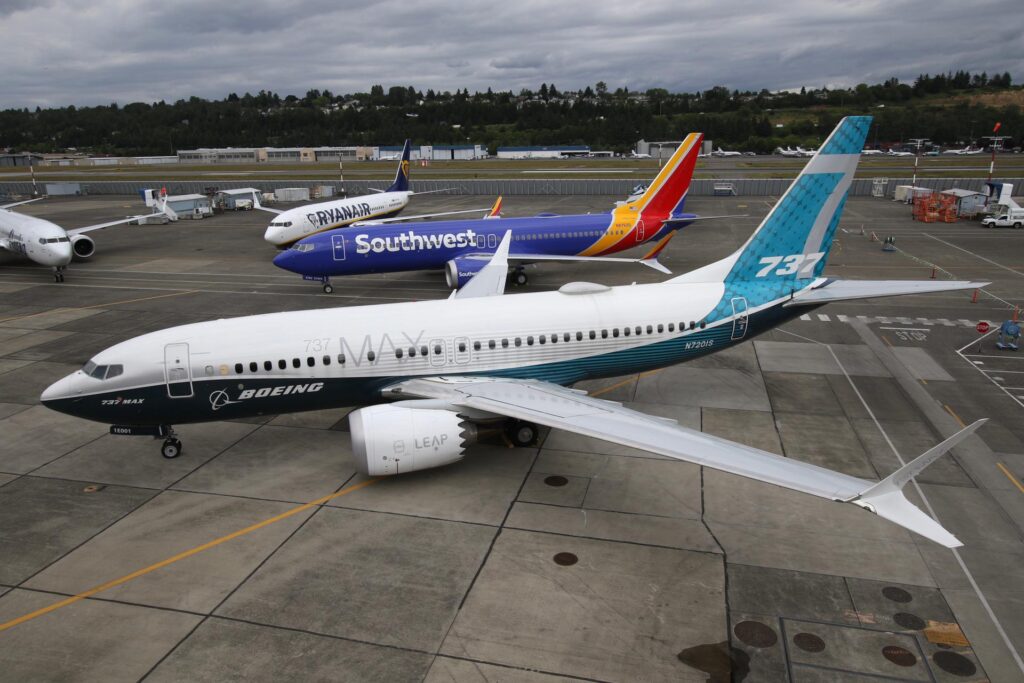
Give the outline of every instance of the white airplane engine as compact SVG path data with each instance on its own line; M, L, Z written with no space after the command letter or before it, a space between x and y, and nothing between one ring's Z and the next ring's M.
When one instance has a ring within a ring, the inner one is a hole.
M78 235L71 238L72 249L75 257L81 259L86 259L92 256L95 251L95 242L89 237L85 235Z
M356 466L359 471L370 476L383 476L422 470L450 464L462 459L465 448L476 440L476 427L452 411L381 405L376 405L353 411L349 416L352 448Z
M460 289L466 284L488 263L488 259L455 258L448 261L445 268L446 280L449 287L453 289Z

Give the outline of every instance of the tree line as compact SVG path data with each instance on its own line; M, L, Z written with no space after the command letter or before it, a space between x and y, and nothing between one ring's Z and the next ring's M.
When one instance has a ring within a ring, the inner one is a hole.
M372 86L369 92L344 94L314 88L301 96L267 92L231 94L218 101L194 97L177 101L84 107L0 110L0 147L15 151L56 152L75 150L92 154L139 155L173 154L180 149L218 147L396 145L407 137L424 144L484 144L492 154L499 146L588 144L593 150L627 151L640 139L652 141L677 140L690 131L701 131L718 145L763 153L780 146L817 146L843 115L869 113L875 117L868 145L897 146L912 138L927 138L940 145L976 144L1001 121L1001 133L1021 139L1021 109L1015 104L986 104L985 93L1022 92L1007 73L992 76L959 71L936 75L922 74L910 84L891 78L879 84L780 92L731 90L720 85L704 91L675 93L659 88L633 92L624 86L611 91L603 81L576 91L560 90L552 83L518 91L420 91L411 86Z

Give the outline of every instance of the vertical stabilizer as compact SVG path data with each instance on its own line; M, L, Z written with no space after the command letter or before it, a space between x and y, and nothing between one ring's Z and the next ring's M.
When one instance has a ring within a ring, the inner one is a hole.
M387 192L404 192L409 191L409 180L410 158L411 143L410 139L406 139L402 153L399 162L394 181L391 186L387 188Z

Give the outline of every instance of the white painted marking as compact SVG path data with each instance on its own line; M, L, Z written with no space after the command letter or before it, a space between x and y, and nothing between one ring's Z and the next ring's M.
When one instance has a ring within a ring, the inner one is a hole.
M900 327L880 327L879 330L888 330L911 331L917 331L926 332L931 331L927 328Z
M818 314L818 317L820 321L825 322L830 322L830 317L826 314Z
M849 323L850 321L847 315L839 314L836 316L840 323Z
M810 321L811 319L809 315L808 314L804 314L800 316L800 320L806 321Z
M991 264L1007 271L1024 277L1024 272L1019 271L1001 264L997 262L946 241L927 233L922 233L923 235L948 246L973 256L981 260Z

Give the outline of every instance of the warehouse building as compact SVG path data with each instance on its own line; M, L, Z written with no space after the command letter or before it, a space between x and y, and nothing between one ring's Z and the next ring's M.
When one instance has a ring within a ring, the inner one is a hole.
M477 144L458 144L456 145L430 145L412 146L410 152L410 161L429 160L434 161L457 160L471 160L485 158L489 155L485 146ZM371 158L375 160L397 159L402 152L404 147L400 146L381 146L374 148L375 152Z
M0 154L0 167L22 167L35 166L40 164L44 157L39 154L26 152L24 153L8 153Z
M497 148L497 157L503 159L556 159L570 157L588 156L591 152L590 147L583 145L567 145L563 146L523 146L501 147Z

